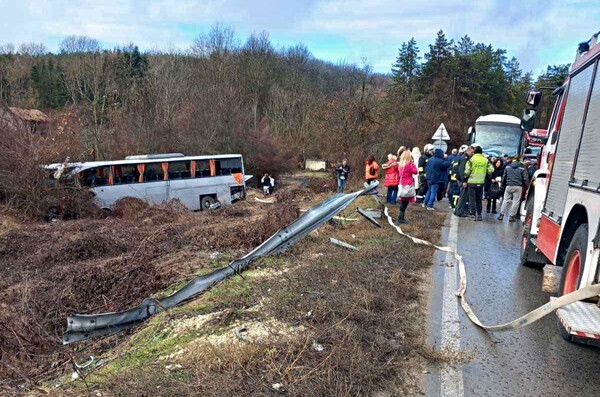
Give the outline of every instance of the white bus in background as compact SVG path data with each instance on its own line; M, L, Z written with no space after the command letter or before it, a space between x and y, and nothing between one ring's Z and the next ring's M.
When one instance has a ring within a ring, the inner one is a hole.
M95 202L102 209L112 209L117 201L126 197L138 198L154 205L177 199L190 210L207 210L216 203L229 205L236 200L245 198L246 192L246 179L242 156L238 154L207 156L187 156L177 153L175 154L143 155L129 156L123 160L86 162L48 165L46 169L52 172L54 179L71 178L76 186L87 188L93 193Z
M469 127L469 144L474 144L482 147L483 151L490 156L500 158L506 155L513 156L521 153L522 137L522 131L520 125L520 119L514 116L499 114L489 114L491 115L481 116L476 120L474 127Z

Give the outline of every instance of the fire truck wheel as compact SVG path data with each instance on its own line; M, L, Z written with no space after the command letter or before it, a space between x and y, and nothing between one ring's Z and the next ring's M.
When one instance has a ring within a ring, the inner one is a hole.
M588 224L582 224L577 229L572 239L566 254L564 263L559 292L561 296L572 292L578 289L586 258L588 231ZM561 334L565 340L573 342L577 338L569 333L557 319Z
M532 242L531 229L533 219L534 205L534 201L531 197L527 202L525 208L526 212L522 235L520 258L521 265L529 267L542 267L545 262L543 256L539 253L536 252L536 248Z

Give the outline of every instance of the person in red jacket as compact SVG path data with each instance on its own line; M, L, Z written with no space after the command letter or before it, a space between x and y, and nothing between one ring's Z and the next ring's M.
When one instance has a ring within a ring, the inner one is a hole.
M411 152L407 150L403 152L398 162L399 182L398 198L400 201L400 210L398 220L399 223L403 224L407 223L405 216L406 211L409 203L414 203L416 200L416 193L414 185L414 175L418 173L418 170L414 162Z
M399 170L397 166L397 157L392 154L388 154L388 161L380 167L385 170L385 174L384 185L387 189L387 195L386 202L389 204L395 204L397 197L399 181Z

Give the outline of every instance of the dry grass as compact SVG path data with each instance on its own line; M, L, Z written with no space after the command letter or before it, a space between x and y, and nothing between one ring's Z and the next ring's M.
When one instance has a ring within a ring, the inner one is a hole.
M397 395L417 394L421 391L417 376L425 360L434 361L445 358L423 345L422 331L425 296L423 285L427 282L433 249L415 245L385 224L378 230L363 219L354 223L329 222L282 256L260 259L254 269L225 281L194 301L160 314L133 332L65 348L58 343L67 313L121 310L162 289L164 295L206 268L218 266L254 247L298 215L293 203L308 206L326 195L294 184L280 187L276 204L263 204L247 201L214 213L187 213L174 204L163 208L148 207L135 201L121 203L114 217L13 227L0 237L0 261L4 261L1 298L3 326L0 331L2 355L0 371L4 393L19 393L16 384L35 384L38 380L70 372L71 360L83 362L90 354L110 360L108 364L89 374L84 382L77 382L58 389L42 388L53 395L159 396L232 395L369 395L382 390ZM438 241L443 214L432 214L412 205L406 215L412 222L403 229L415 236ZM354 253L329 244L328 237L336 237L360 248ZM375 207L372 197L359 198L357 206ZM209 255L211 249L222 252L216 257Z
M283 256L258 261L256 270L248 271L245 281L238 277L226 281L190 304L171 312L170 319L157 319L123 350L129 353L113 365L87 378L88 388L64 389L59 394L65 394L101 391L111 396L170 395L185 396L206 395L223 396L240 395L257 396L286 394L291 396L368 395L383 391L396 395L416 395L421 392L418 378L425 361L451 361L455 359L424 346L422 331L426 296L422 287L427 281L433 251L429 248L414 245L388 227L378 229L363 221L346 226L333 222L321 228L318 235L309 237ZM413 205L409 211L413 223L406 227L420 237L437 239L444 215L428 213ZM359 252L349 252L329 244L326 240L330 235L358 246ZM169 325L183 322L202 324L172 332ZM249 337L243 340L234 334L241 328L246 328ZM358 204L364 207L371 205L371 198L362 198ZM276 324L266 331L258 324ZM208 319L200 316L217 312Z
M227 250L236 255L257 245L279 228L295 219L298 211L284 202L268 209L246 202L239 203L233 208L207 213L191 213L175 204L158 207L152 207L129 200L118 207L114 215L106 219L92 219L47 223L26 223L5 227L0 237L0 384L8 390L18 385L29 385L62 372L69 367L70 355L75 349L89 348L90 354L113 347L118 339L84 344L74 347L62 347L61 336L65 329L66 316L76 313L92 313L122 310L137 304L143 299L192 278L201 269L224 265L227 259L211 259L209 253L215 250Z

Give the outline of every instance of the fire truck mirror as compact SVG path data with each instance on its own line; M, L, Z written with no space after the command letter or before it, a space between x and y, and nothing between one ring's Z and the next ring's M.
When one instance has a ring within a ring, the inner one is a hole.
M526 103L531 106L536 107L538 106L540 102L542 97L542 93L539 91L529 91L527 96Z
M521 128L525 131L530 132L534 129L535 123L536 112L535 109L525 109L522 116L521 121Z

